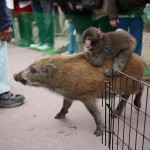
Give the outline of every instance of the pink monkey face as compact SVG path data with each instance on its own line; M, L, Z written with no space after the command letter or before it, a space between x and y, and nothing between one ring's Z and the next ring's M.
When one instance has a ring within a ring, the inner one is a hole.
M85 45L87 49L91 49L92 48L91 41L92 43L92 38L90 37L85 37L84 40Z

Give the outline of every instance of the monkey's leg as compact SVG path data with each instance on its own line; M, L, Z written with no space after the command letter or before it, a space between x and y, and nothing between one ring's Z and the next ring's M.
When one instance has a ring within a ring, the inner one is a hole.
M130 95L121 95L121 99L115 111L113 111L112 116L114 118L121 115L126 104L126 101L129 99Z
M134 101L134 105L135 105L137 110L139 110L141 107L141 99L144 87L142 86L141 85L139 93L136 94Z
M99 109L97 107L95 102L91 102L87 103L84 103L84 104L90 113L93 117L95 121L96 125L96 129L94 133L96 136L100 136L102 132L103 125L102 120L101 118Z
M55 120L56 119L64 118L66 114L67 112L68 114L68 109L69 109L72 103L72 101L66 98L64 98L64 100L62 108L59 113L55 116Z
M129 50L125 49L126 50L121 51L119 55L115 57L113 65L113 68L111 69L108 69L104 70L104 74L107 76L118 76L121 74L118 72L116 72L119 71L121 72L125 66L127 61L128 60L130 55L131 55L131 51L130 53ZM113 71L111 70L113 69L117 70L117 71Z

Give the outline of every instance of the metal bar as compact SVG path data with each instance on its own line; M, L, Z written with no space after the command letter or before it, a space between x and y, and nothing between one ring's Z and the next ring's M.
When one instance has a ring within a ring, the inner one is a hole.
M146 116L147 112L147 108L148 98L148 93L149 87L147 87L147 91L146 102L145 115L144 122L144 126L143 137L142 150L143 150L144 146L144 141L145 137L144 139L146 125L146 118L147 114Z
M131 77L121 72L120 71L121 75L119 81L118 78L120 77L112 77L112 81L111 82L107 81L105 81L105 88L102 94L102 107L104 103L103 101L105 98L105 132L103 129L102 136L102 144L104 141L104 131L105 133L105 147L107 144L107 137L108 139L108 144L109 150L113 150L115 146L115 148L115 150L119 150L119 143L121 142L122 146L121 149L123 150L124 148L130 150L134 149L137 150L145 150L144 145L146 139L148 143L150 140L145 134L146 130L146 125L147 119L150 119L150 114L147 113L147 107L149 94L148 93L150 86L150 85L149 85ZM133 115L133 109L137 110L137 106L133 105L134 95L134 89L137 83L138 84L141 91L142 86L147 87L146 104L145 110L139 110L137 111L137 115L136 119L134 116L134 120L136 121L136 124L132 125ZM120 101L124 101L126 102L124 108L124 116L123 118L117 115L116 114L117 118L116 122L117 124L115 127L115 121L113 117L111 116L113 113L115 109L115 104L116 98L118 99L119 97L119 103ZM126 93L128 92L128 82L129 78L132 82L131 101L132 102L126 101L126 95L124 98L121 96L123 88L125 94ZM144 122L143 131L138 130L140 119L139 121L139 116L140 114L144 114ZM130 107L130 117L128 122L126 119L126 110L128 104ZM107 128L107 115L106 105L109 107L109 117L108 119L109 123ZM139 135L142 138L142 142L140 146L141 147L137 146L138 139ZM119 89L116 94L116 82L120 81ZM128 134L129 138L128 143L125 139L125 133ZM106 104L106 100L106 99L108 95L109 104ZM131 138L131 134L133 130L135 136ZM117 145L116 146L114 144L114 138L116 138ZM126 128L128 128L130 133L126 133ZM107 135L108 132L108 137ZM139 148L141 149L136 149Z

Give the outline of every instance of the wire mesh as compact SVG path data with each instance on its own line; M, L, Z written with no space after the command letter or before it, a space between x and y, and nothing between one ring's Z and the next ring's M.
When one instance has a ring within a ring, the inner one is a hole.
M102 137L102 143L106 146L108 146L110 150L150 150L150 85L147 84L143 82L137 80L125 74L120 72L120 77L116 77L112 77L112 81L111 82L107 81L105 81L105 89L103 92L102 104L105 108L105 120L104 122L105 126L103 130ZM116 85L116 81L117 83L119 78L119 88L118 86L118 82ZM118 113L118 110L121 110L121 113Z

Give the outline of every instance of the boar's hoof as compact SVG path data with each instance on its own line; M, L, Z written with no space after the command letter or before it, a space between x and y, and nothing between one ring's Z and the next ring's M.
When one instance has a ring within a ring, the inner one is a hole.
M65 117L66 116L60 113L58 113L55 117L55 119L60 119Z
M65 118L66 113L68 113L68 110L67 112L61 111L55 116L55 119L58 119Z
M96 128L95 132L93 133L97 136L100 136L102 133L102 129L100 128Z
M139 111L141 107L141 103L139 99L138 101L138 98L135 98L134 103L134 105L137 107L135 107L137 111Z
M121 115L120 111L116 110L112 112L111 116L112 118L116 118Z

